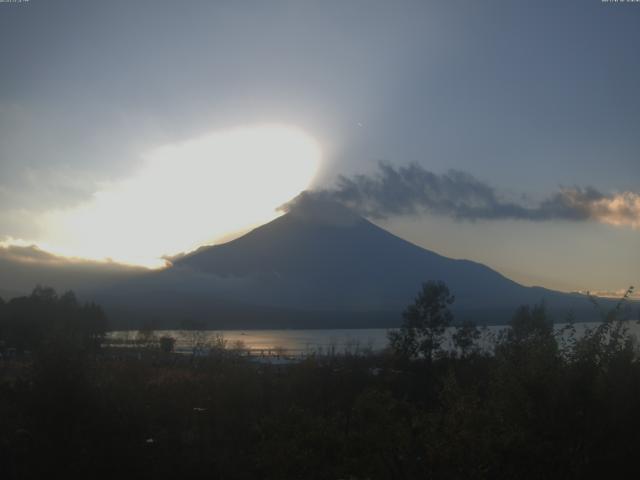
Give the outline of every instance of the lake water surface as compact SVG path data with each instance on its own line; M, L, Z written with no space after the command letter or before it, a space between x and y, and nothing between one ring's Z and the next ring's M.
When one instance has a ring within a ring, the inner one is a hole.
M272 355L277 354L298 355L342 353L360 353L382 351L388 344L387 334L390 329L336 329L240 330L161 330L153 332L154 337L170 336L176 339L176 352L192 352L194 347L205 348L222 341L226 348L233 348L248 351L254 354ZM479 345L482 350L491 350L496 337L507 326L489 326L480 328L481 334ZM142 339L143 333L132 331L109 332L108 339L113 344L132 342ZM599 323L575 323L576 336L581 336L585 329L595 327ZM451 335L455 330L451 327L445 337L443 348L453 350ZM630 332L638 336L640 332L640 326L635 322L628 322ZM566 324L555 324L555 328L559 333Z

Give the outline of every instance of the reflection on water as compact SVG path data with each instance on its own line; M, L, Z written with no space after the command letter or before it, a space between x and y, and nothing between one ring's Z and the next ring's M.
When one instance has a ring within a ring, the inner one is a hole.
M206 348L223 342L226 348L248 351L254 353L268 355L280 354L295 355L374 352L383 350L388 344L387 335L388 329L316 329L294 330L283 330L165 330L153 331L153 337L169 336L176 339L175 349L179 352L191 352L196 348ZM492 350L495 340L501 331L509 327L503 326L481 327L481 336L478 343L480 348L485 351ZM125 344L142 339L150 333L130 331L116 331L108 334L108 341L112 344ZM598 323L575 323L576 336L579 337L586 329L596 327ZM454 350L451 335L455 330L451 327L445 337L442 347L446 350ZM629 332L638 335L640 331L640 326L635 322L629 322ZM555 329L561 337L564 324L556 324Z
M387 343L387 329L327 329L325 330L218 330L214 331L204 330L191 331L187 330L161 330L152 332L155 337L169 336L176 339L176 351L189 352L200 346L210 346L218 344L222 341L226 348L244 350L260 354L270 354L285 353L290 355L315 353L322 354L377 351L384 349ZM125 342L139 340L145 337L145 333L132 331L116 331L107 335L110 342L116 344L120 341Z

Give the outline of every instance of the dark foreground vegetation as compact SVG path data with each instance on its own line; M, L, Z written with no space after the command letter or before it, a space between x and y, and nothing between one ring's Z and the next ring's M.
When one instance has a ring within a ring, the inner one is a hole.
M225 479L610 478L625 470L636 471L640 441L640 366L636 342L627 330L630 319L622 307L603 313L602 323L580 336L570 324L561 333L554 330L543 306L522 307L515 313L509 329L495 339L495 351L482 353L477 346L478 332L472 324L460 325L454 337L458 351L442 351L443 329L453 321L447 306L454 301L444 284L428 283L404 313L403 328L390 336L390 348L381 354L312 357L289 365L255 363L219 344L205 356L172 354L172 341L164 340L157 349L106 349L100 347L107 325L99 306L79 304L71 293L59 296L49 289L37 288L31 296L0 303L0 479L45 478L60 474L65 478L202 478Z

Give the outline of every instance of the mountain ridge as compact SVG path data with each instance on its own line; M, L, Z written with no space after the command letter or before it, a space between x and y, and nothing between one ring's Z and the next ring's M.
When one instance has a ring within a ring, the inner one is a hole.
M308 327L367 325L367 317L372 325L398 325L404 307L412 301L422 282L429 280L443 280L456 297L454 312L459 317L471 318L480 323L505 323L518 305L544 302L559 315L590 309L584 296L557 292L540 287L525 287L480 263L462 259L452 259L418 246L387 231L340 206L328 211L322 206L310 209L294 207L289 212L229 242L201 248L175 260L172 266L120 285L103 295L106 305L116 306L115 311L134 310L142 317L166 318L168 314L200 320L210 326L222 325L243 328L247 326L269 328L273 326Z

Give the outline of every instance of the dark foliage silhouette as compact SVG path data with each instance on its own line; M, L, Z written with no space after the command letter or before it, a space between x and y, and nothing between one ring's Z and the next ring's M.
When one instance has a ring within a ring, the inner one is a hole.
M16 349L19 354L26 350L40 352L50 347L63 344L87 351L96 351L100 347L107 328L107 320L101 308L93 303L80 304L72 291L59 295L52 288L37 286L29 296L15 298L4 304L0 304L0 331L6 344Z
M387 353L314 356L290 365L252 363L238 349L228 350L222 340L206 355L171 354L165 346L95 350L99 308L79 305L75 297L40 288L32 296L2 304L0 314L5 351L19 343L34 352L3 356L0 362L0 473L3 479L45 478L61 472L67 478L142 478L319 479L602 478L610 478L635 467L640 436L640 411L636 408L640 392L638 349L623 308L578 336L574 325L555 330L545 306L521 307L514 313L509 327L494 339L493 350L480 349L475 328L461 323L453 334L460 333L457 353L436 347L444 334L441 328L454 320L446 313L453 297L444 284L425 285L405 317L410 359ZM26 320L24 330L16 330L19 320ZM90 329L81 322L97 322ZM41 325L45 317L54 325Z
M454 317L448 307L454 302L454 296L450 294L449 290L445 283L430 281L424 283L413 304L409 305L403 313L403 322L399 331L389 331L389 340L394 351L401 356L409 358L420 356L429 361L433 360L434 355L440 348L445 330L451 323Z
M459 350L461 355L464 357L471 353L474 349L480 337L481 333L477 326L471 320L464 320L461 324L456 327L455 333L453 333L452 338L454 344Z

